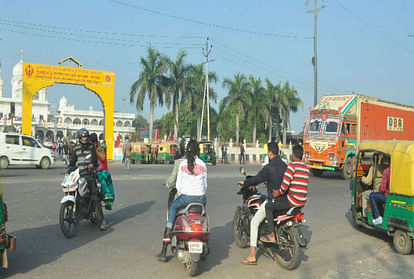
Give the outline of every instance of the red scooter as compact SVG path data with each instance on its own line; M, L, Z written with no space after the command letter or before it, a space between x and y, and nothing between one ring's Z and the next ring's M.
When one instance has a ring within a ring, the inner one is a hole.
M192 276L196 275L198 266L201 259L205 259L209 252L209 230L208 219L203 204L197 203L190 203L185 207L178 210L176 219L171 234L171 250L173 254L188 270L189 275Z

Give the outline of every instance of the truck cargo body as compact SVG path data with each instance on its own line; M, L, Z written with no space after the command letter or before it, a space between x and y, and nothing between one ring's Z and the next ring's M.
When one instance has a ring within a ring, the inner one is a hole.
M360 95L351 94L349 95L333 95L323 96L315 108L311 110L305 124L304 135L304 154L305 162L312 171L314 175L321 176L324 171L340 171L346 180L351 177L355 164L355 155L360 141L369 140L414 140L414 115L414 107L406 106L380 100L377 98Z

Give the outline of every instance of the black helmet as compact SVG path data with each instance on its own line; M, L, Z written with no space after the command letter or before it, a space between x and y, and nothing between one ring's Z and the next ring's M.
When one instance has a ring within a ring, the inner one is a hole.
M80 143L84 144L88 142L88 138L85 142L83 140L82 142L82 137L89 137L89 133L87 129L85 128L81 128L78 132L78 138Z

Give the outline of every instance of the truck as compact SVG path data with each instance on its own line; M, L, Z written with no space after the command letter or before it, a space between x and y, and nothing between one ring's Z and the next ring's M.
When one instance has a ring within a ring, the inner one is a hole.
M333 171L340 172L344 179L350 179L356 165L356 156L359 143L365 140L414 140L414 107L381 100L379 98L366 96L357 94L347 94L343 95L326 95L321 97L320 101L310 112L306 119L303 136L304 162L312 172L314 176L321 177L325 171Z

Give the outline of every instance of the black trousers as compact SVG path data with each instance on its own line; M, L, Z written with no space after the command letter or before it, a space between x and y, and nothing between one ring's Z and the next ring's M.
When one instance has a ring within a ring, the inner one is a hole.
M270 232L274 232L274 226L273 221L275 212L280 214L284 213L290 209L291 207L290 203L289 203L286 195L283 195L273 199L269 199L265 206L266 216L268 223L269 230Z
M94 177L86 177L88 189L91 194L91 199L94 203L95 201L96 209L96 214L97 220L99 224L103 222L104 218L102 207L100 201L101 201L101 197L99 195L96 182L96 178Z

